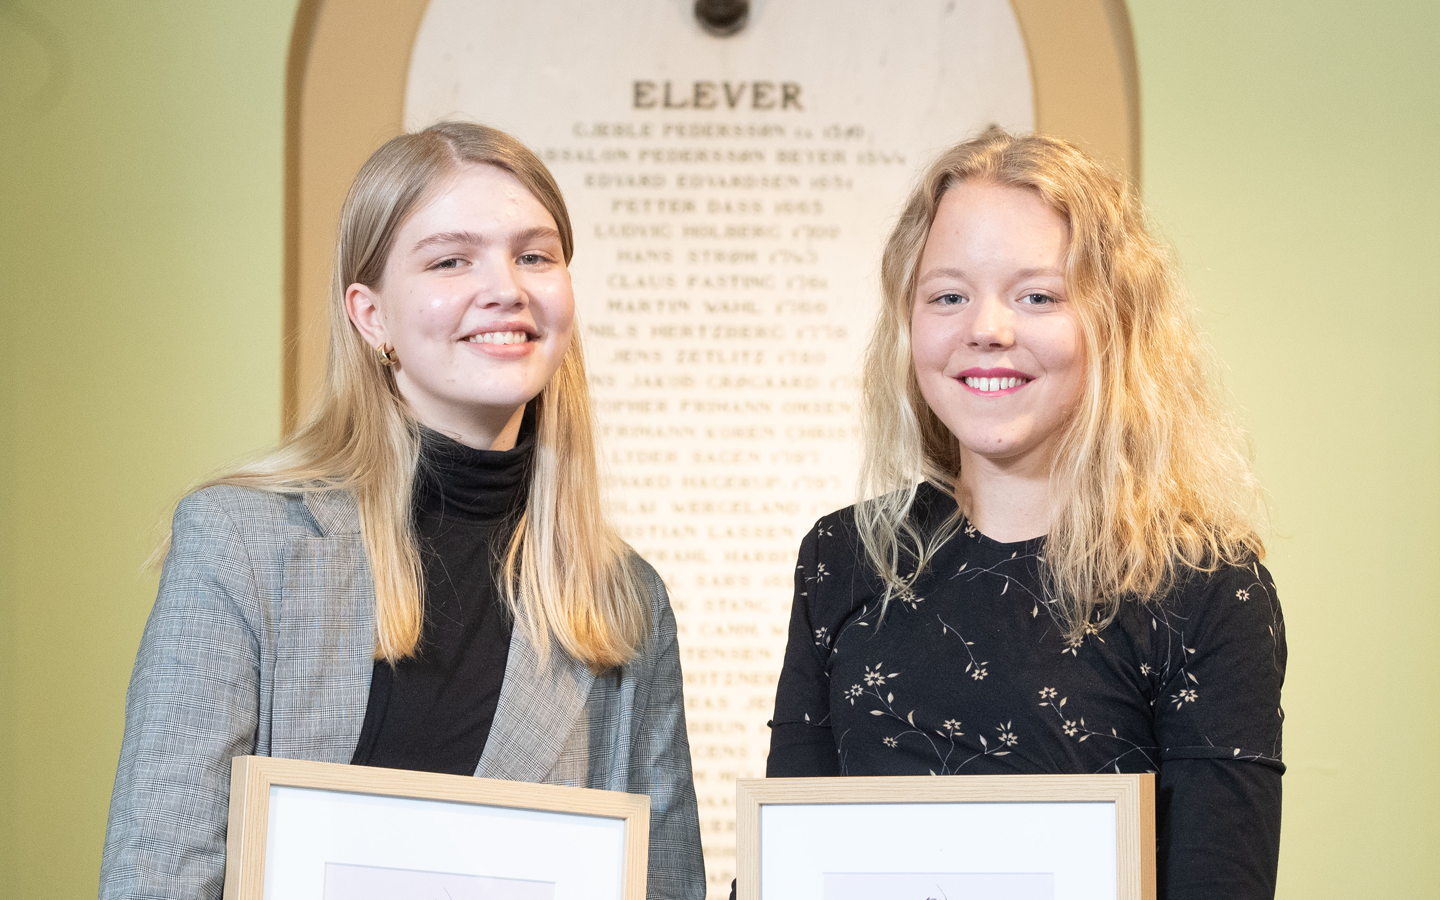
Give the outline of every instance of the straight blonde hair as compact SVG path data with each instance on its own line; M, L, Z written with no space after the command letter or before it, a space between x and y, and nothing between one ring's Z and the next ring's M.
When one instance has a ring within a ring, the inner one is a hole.
M1222 402L1212 362L1194 324L1192 309L1172 258L1148 230L1144 211L1133 189L1066 141L1039 135L1014 136L995 127L939 156L911 193L885 247L881 272L882 304L864 366L862 413L865 441L856 518L866 557L886 584L885 602L905 590L959 526L969 501L959 489L960 446L920 393L912 356L910 326L918 266L942 196L960 183L975 181L1032 190L1068 223L1071 237L1065 264L1065 287L1080 324L1086 358L1086 380L1077 410L1063 429L1050 481L1052 511L1040 569L1048 606L1071 640L1110 621L1123 601L1160 599L1183 574L1263 558L1264 548L1256 524L1263 515L1262 495L1248 460L1244 436ZM921 534L909 516L920 482L929 482L956 498L959 512L931 533Z
M512 174L555 219L567 266L573 255L573 232L565 203L550 173L534 154L510 135L478 124L449 122L391 139L371 156L354 179L342 208L330 290L328 363L323 387L310 415L274 452L239 471L210 482L284 493L347 490L355 496L376 594L376 657L393 663L417 653L424 615L424 583L413 520L413 492L420 455L420 427L399 392L393 375L351 323L344 309L344 293L351 283L378 286L398 230L413 212L436 195L463 166L490 165ZM627 663L638 651L650 621L647 596L632 566L632 554L608 521L602 501L588 385L578 330L558 369L536 399L536 443L526 506L502 556L499 591L517 624L545 658L553 638L564 651L597 671Z

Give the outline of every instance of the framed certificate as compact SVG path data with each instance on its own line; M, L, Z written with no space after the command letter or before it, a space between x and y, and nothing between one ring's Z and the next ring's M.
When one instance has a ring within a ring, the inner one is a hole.
M233 761L224 900L564 900L645 900L650 798L634 794L247 755Z
M1155 900L1154 775L1018 775L1014 776L784 778L737 781L737 900L1101 900Z

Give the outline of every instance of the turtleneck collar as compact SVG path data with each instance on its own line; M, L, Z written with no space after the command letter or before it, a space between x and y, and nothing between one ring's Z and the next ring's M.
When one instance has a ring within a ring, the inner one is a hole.
M415 504L417 512L480 522L499 522L523 507L536 438L533 408L527 408L514 449L500 451L475 449L460 443L436 431L422 426L419 468L416 475Z

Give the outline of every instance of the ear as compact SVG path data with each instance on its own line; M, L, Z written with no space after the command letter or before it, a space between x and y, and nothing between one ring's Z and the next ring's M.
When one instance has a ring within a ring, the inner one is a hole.
M377 350L389 343L381 312L377 304L374 291L364 284L354 283L347 287L344 298L344 305L348 317L358 330L365 341Z

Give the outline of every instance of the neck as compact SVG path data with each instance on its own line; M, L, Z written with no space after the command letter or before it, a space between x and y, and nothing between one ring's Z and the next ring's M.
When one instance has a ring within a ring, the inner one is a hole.
M466 417L427 415L425 411L416 409L412 403L412 408L421 424L464 445L475 449L503 451L515 448L526 406L520 406L505 418L501 415Z
M1051 508L1049 460L1040 465L1032 460L993 460L962 450L958 492L968 518L982 534L1004 544L1045 536L1049 529Z

